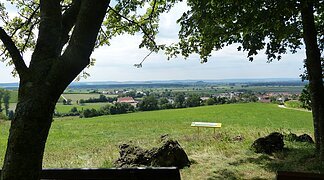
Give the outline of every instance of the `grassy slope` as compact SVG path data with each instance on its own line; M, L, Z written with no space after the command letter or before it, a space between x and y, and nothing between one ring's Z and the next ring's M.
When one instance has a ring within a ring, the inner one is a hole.
M313 146L297 143L285 143L290 151L269 156L255 154L249 150L251 143L257 138L273 131L287 132L291 131L298 134L305 133L311 134L312 128L311 113L279 108L272 104L235 104L182 109L146 112L82 119L73 118L55 119L47 143L44 161L44 167L112 167L114 162L118 157L118 144L130 142L143 147L149 148L159 143L159 136L166 133L180 142L191 160L195 162L192 166L181 171L183 179L217 179L244 178L248 179L257 178L274 178L276 169L306 171L313 170L317 171L318 167L312 157ZM213 136L213 129L204 129L198 137L196 129L190 127L191 121L222 122L222 128ZM5 150L5 145L9 123L0 123L0 162L2 162ZM235 142L230 139L238 135L244 136L244 142Z

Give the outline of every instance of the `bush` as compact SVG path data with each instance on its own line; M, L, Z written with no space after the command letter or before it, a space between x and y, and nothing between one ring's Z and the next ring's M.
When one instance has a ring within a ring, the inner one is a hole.
M143 111L147 111L156 110L158 109L158 102L156 98L153 96L152 95L144 97L143 101L138 104L138 106L139 110Z
M91 108L93 109L86 109L81 112L80 116L82 119L82 117L86 118L99 116L102 115L102 114L97 111L98 110Z

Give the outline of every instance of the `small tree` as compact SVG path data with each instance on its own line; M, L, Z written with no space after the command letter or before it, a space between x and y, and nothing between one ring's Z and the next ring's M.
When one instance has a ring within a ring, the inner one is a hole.
M206 104L209 105L214 105L215 103L215 102L214 98L210 98L206 100Z
M189 107L195 107L200 106L201 102L201 101L200 97L196 94L191 94L185 101L186 106Z
M3 100L5 111L5 115L8 116L9 112L10 95L9 91L5 91L3 96Z
M309 86L308 84L306 85L305 86L300 95L299 100L302 104L302 107L307 109L310 110L311 110L311 99L309 90Z
M2 101L4 93L4 90L2 89L0 89L0 113L3 111L2 106Z
M169 101L167 98L163 97L159 99L158 104L160 109L169 109L173 108L173 106Z
M138 102L138 106L139 110L143 111L147 111L156 110L158 109L158 100L154 97L156 96L151 95L149 96L144 97L143 102L142 100L139 104Z
M174 104L176 108L180 108L185 107L185 95L183 93L179 93L177 94L176 95L174 100Z

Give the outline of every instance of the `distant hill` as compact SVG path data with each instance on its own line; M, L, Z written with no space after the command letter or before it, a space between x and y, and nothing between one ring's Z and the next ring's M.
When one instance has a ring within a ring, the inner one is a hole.
M148 87L146 88L163 87L195 86L210 85L225 85L242 84L254 86L303 86L308 82L303 82L297 78L269 78L267 79L232 79L210 80L163 80L141 81L113 81L91 82L72 82L69 86L69 88L107 88L130 87ZM0 87L8 89L14 89L18 88L19 83L0 83Z

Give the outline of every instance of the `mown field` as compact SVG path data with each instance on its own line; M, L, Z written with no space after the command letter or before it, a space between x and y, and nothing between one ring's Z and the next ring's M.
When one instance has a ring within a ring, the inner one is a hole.
M298 134L307 133L312 135L313 130L311 113L289 109L279 108L273 104L249 103L251 104L233 104L181 109L166 110L106 116L84 119L66 117L54 120L46 147L43 166L47 168L82 168L99 167L103 168L114 167L114 161L119 157L118 145L122 143L131 143L146 148L157 146L160 142L159 137L163 134L168 134L179 142L187 153L192 163L191 167L181 170L181 175L184 180L190 179L194 180L201 179L273 179L277 170L310 171L316 172L323 171L323 167L317 161L314 155L314 146L305 143L285 142L287 150L271 155L256 154L249 149L255 139L275 131L286 133L292 132ZM222 122L222 127L213 134L213 129L203 129L198 137L197 129L189 127L192 121ZM0 164L3 161L9 126L9 122L0 122ZM242 136L244 141L233 141L235 136Z
M57 103L55 109L57 112L62 113L66 113L70 112L70 110L74 107L76 107L78 111L82 111L84 109L95 109L97 110L106 105L111 104L109 103L86 103L83 105L74 104L70 105L64 105L60 103Z

